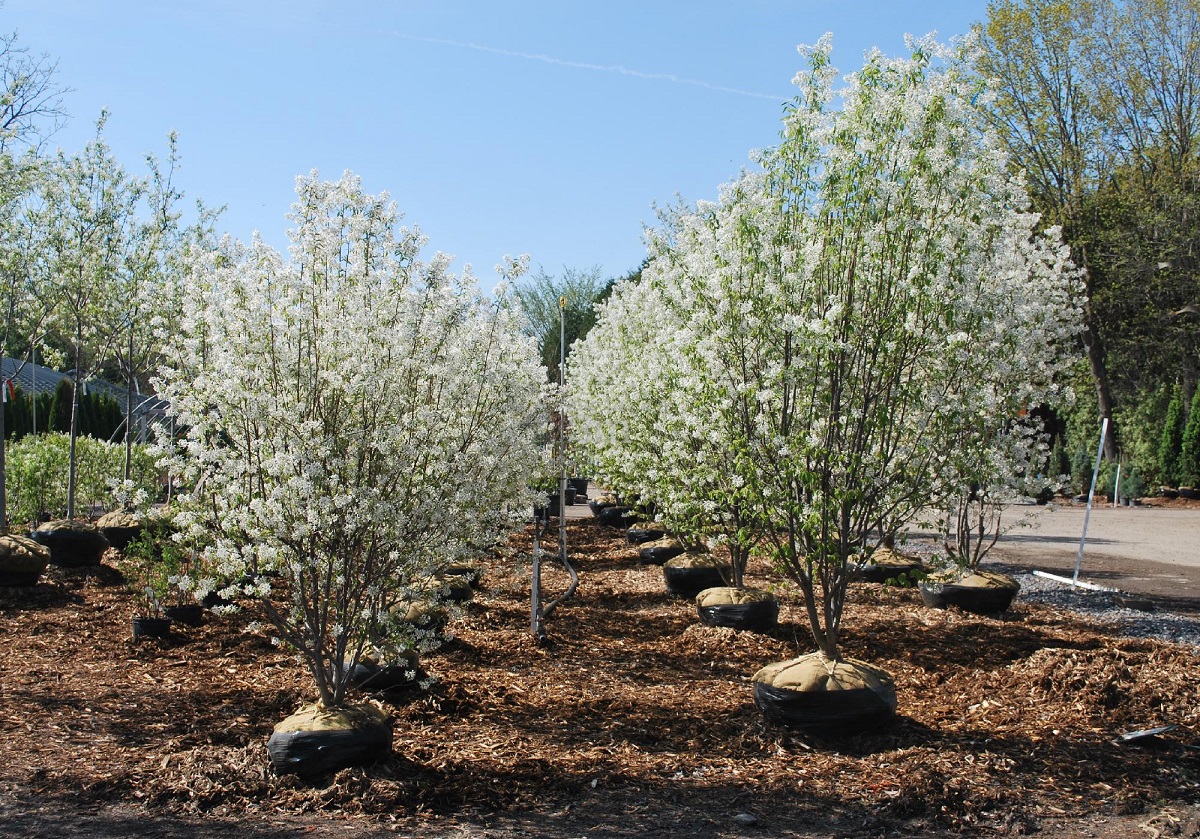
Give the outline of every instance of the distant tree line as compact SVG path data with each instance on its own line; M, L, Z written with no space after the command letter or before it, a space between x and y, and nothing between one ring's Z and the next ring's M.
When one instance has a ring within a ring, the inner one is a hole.
M1060 225L1085 282L1086 298L1077 408L1069 418L1069 441L1061 461L1089 477L1102 416L1111 421L1105 455L1151 483L1177 484L1200 481L1185 428L1200 426L1195 397L1200 371L1200 229L1200 31L1200 0L993 0L980 34L978 101L989 113L1015 166L1024 171L1030 193L1044 225Z
M54 391L37 394L26 393L19 388L4 403L4 439L13 442L33 433L61 432L69 433L71 428L72 386L68 380L63 380ZM106 441L121 439L118 435L123 434L124 415L119 401L104 393L92 390L80 395L77 429L79 434Z

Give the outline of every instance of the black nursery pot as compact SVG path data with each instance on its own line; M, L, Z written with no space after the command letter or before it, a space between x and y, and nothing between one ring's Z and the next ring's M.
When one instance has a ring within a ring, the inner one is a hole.
M543 505L534 506L534 517L538 519L543 519L551 517L558 517L560 514L560 498L558 493L547 493L545 497L547 502Z
M134 641L138 641L144 638L163 639L170 638L172 619L164 617L156 617L141 616L132 618L132 632Z

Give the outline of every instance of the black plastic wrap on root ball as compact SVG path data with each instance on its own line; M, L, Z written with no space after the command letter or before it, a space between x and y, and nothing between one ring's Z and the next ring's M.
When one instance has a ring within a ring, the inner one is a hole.
M965 611L977 614L997 614L1007 611L1017 593L1017 589L997 587L964 586L923 582L920 586L921 599L925 605L934 608L944 608L955 606Z
M663 529L640 527L635 524L626 531L626 539L632 544L640 544L657 540L665 537L666 533Z
M384 757L391 751L392 733L390 724L378 723L351 729L286 732L274 732L269 739L267 746L272 765L279 774L294 774L306 779L314 778L346 767L370 764Z
M50 549L50 563L62 567L86 567L100 565L103 553L110 546L108 540L99 530L80 531L60 530L38 530L33 533L34 540Z
M101 532L108 541L111 546L123 552L134 539L138 537L143 529L141 525L134 526L108 526L100 528Z
M405 690L415 688L428 674L414 661L403 662L381 666L370 662L360 662L350 672L349 681L356 688L370 692L380 691L385 692Z
M676 544L672 545L643 547L639 551L639 561L644 564L661 565L672 559L685 553L685 548L681 545Z
M599 516L602 511L619 506L616 502L610 501L603 501L599 499L589 499L588 504L590 510L595 516Z
M903 574L903 578L911 582L924 572L920 563L915 562L910 564L888 563L881 564L869 563L862 565L858 570L860 579L865 582L878 583L887 583L891 580L900 580Z
M879 728L891 720L894 714L894 705L890 704L876 691L868 688L828 691L797 691L755 681L754 688L754 703L768 721L820 736L851 735Z
M664 577L668 591L674 595L688 597L696 597L702 590L727 585L720 568L706 566L698 567L675 567L663 565Z
M700 621L705 625L755 631L767 631L777 626L779 609L778 602L774 600L763 600L737 604L721 604L710 606L697 606Z
M606 507L597 514L597 519L601 525L618 528L627 528L641 520L640 516L629 508L625 507Z

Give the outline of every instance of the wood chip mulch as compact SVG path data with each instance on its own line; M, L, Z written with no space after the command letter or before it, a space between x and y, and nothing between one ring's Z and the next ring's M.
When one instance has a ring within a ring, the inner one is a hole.
M583 518L569 523L569 545L581 579L578 595L562 605L546 624L552 644L541 647L529 633L530 532L520 534L488 564L482 588L451 625L455 639L422 661L439 682L430 691L382 701L394 720L394 757L372 767L347 769L312 785L271 772L264 744L274 724L311 698L301 667L270 643L253 606L159 641L131 641L132 599L112 563L94 572L53 570L35 589L0 589L0 735L4 743L0 787L36 797L136 804L151 812L239 817L322 812L368 819L462 812L513 812L586 799L601 807L605 791L624 809L644 800L667 800L729 812L760 809L852 813L866 824L1028 831L1045 817L1129 812L1200 799L1200 653L1194 648L1116 636L1111 626L1020 602L998 619L924 607L916 590L854 584L845 619L845 653L889 670L898 685L899 712L885 731L823 742L765 724L753 704L750 678L763 664L812 650L795 592L764 567L752 567L747 585L774 588L782 600L781 625L770 636L701 626L693 602L668 596L659 566L641 565L623 533ZM1117 746L1113 739L1125 732L1169 724L1181 726L1157 741ZM565 588L567 576L552 561L543 581L550 597Z

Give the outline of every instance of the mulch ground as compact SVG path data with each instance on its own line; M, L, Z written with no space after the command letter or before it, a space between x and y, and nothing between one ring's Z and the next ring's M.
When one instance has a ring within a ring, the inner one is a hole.
M899 714L889 729L837 740L817 740L765 723L753 704L750 678L762 665L812 650L794 592L763 568L752 568L749 584L776 587L784 605L779 629L767 635L701 626L693 603L667 595L660 568L640 565L624 534L585 519L570 522L569 545L581 578L579 591L546 622L552 643L542 647L529 635L529 532L488 562L482 588L451 626L456 638L422 662L439 683L428 692L381 700L394 720L394 756L308 784L272 773L264 746L274 724L312 697L300 666L270 643L253 606L160 641L131 641L132 600L114 567L94 572L54 570L34 589L0 589L0 800L0 826L15 802L52 809L56 802L127 808L154 818L256 822L334 817L365 828L409 830L474 823L480 832L537 813L544 835L741 835L765 828L769 835L875 836L989 833L1070 835L1072 819L1137 819L1163 836L1186 835L1188 807L1200 801L1200 657L1195 649L1117 636L1111 626L1018 601L999 618L924 607L916 590L854 584L845 619L845 653L888 669L898 685ZM1116 745L1121 733L1168 724L1181 728L1145 745ZM543 578L550 597L566 586L566 574L552 567ZM740 828L731 820L743 812L759 817L758 828ZM525 823L511 834L538 832Z

